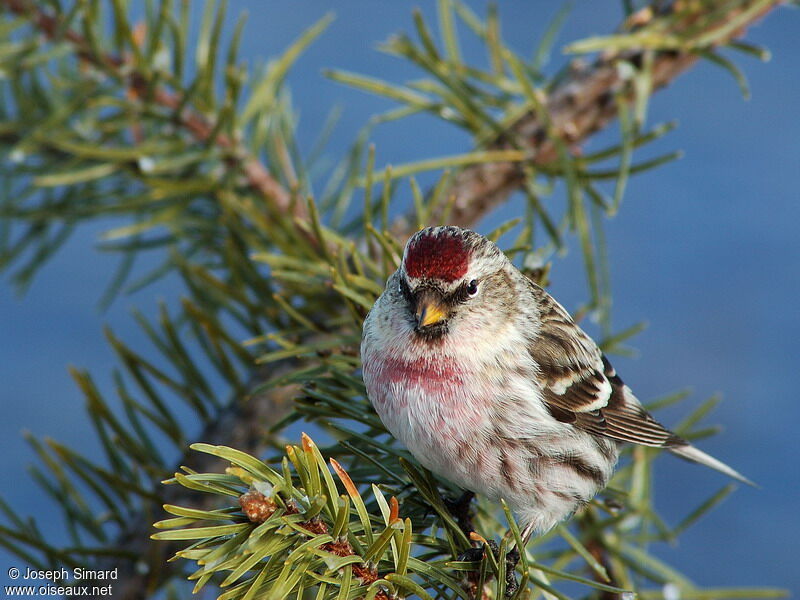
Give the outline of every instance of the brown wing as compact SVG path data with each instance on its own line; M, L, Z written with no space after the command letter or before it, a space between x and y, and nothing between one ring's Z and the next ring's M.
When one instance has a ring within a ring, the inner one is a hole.
M539 374L542 381L545 400L551 405L568 413L578 413L594 411L607 406L611 393L610 383L603 373L602 355L594 342L576 325L567 311L542 289L532 284L532 290L536 297L541 325L538 334L528 350L539 367Z
M663 447L682 445L687 443L655 421L644 409L591 339L574 322L566 310L542 289L532 283L532 290L539 306L541 324L539 334L528 350L538 365L544 400L552 416L561 422L570 423L588 432L620 441L650 446Z
M621 441L656 447L669 447L687 445L685 441L657 422L641 405L630 390L619 377L607 359L603 355L604 374L611 386L611 393L607 406L595 412L598 414L576 414L576 426L595 434Z

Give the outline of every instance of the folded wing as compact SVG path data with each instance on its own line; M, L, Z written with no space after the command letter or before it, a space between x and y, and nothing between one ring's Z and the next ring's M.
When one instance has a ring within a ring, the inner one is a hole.
M667 448L678 456L707 466L748 484L753 484L732 468L696 448L657 422L641 405L591 338L580 329L565 309L541 288L531 282L531 288L540 309L540 330L528 351L539 367L543 398L552 416L558 420L593 434L624 442L634 443L646 446Z

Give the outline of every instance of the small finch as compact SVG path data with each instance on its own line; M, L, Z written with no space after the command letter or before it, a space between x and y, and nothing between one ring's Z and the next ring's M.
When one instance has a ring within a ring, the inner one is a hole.
M361 346L363 375L369 398L385 426L427 469L463 488L496 500L505 499L524 526L524 539L545 532L589 502L608 483L618 458L618 444L626 442L667 449L675 454L749 483L742 475L664 428L645 410L596 345L556 300L518 271L494 243L472 231L450 226L421 229L408 241L401 264L365 320Z

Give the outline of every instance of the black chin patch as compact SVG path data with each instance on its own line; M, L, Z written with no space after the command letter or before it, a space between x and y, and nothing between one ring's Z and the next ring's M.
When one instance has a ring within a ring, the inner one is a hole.
M423 327L416 327L415 332L418 337L426 341L433 341L440 340L448 331L447 322L443 321L435 324Z

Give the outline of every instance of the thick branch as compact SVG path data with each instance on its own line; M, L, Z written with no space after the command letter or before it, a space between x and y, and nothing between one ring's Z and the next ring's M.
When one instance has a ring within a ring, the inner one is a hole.
M560 140L569 147L578 147L595 133L610 125L618 115L618 97L632 101L634 94L632 82L625 77L618 64L622 61L641 67L645 59L645 50L602 54L591 66L584 66L578 61L574 61L569 74L543 101L546 118L531 112L510 127L509 133L493 145L491 150L512 148L511 140L522 145L532 158L534 165L547 165L559 157L555 140ZM494 208L503 202L522 185L525 178L520 163L501 162L474 165L461 171L446 195L454 200L448 219L451 225L472 226ZM653 92L668 85L697 61L701 55L695 52L669 50L656 52L651 67L651 83ZM754 13L744 25L731 33L716 40L716 45L722 45L744 34L746 28L782 2L775 0ZM701 34L721 30L756 2L751 2L735 10L729 11L716 22L709 25ZM639 21L652 17L651 8L641 10ZM695 22L688 19L683 24L688 28ZM392 230L401 233L409 225ZM548 118L550 122L549 132L545 122ZM634 14L628 22L637 20ZM675 31L677 37L682 31ZM674 10L675 2L669 10Z

